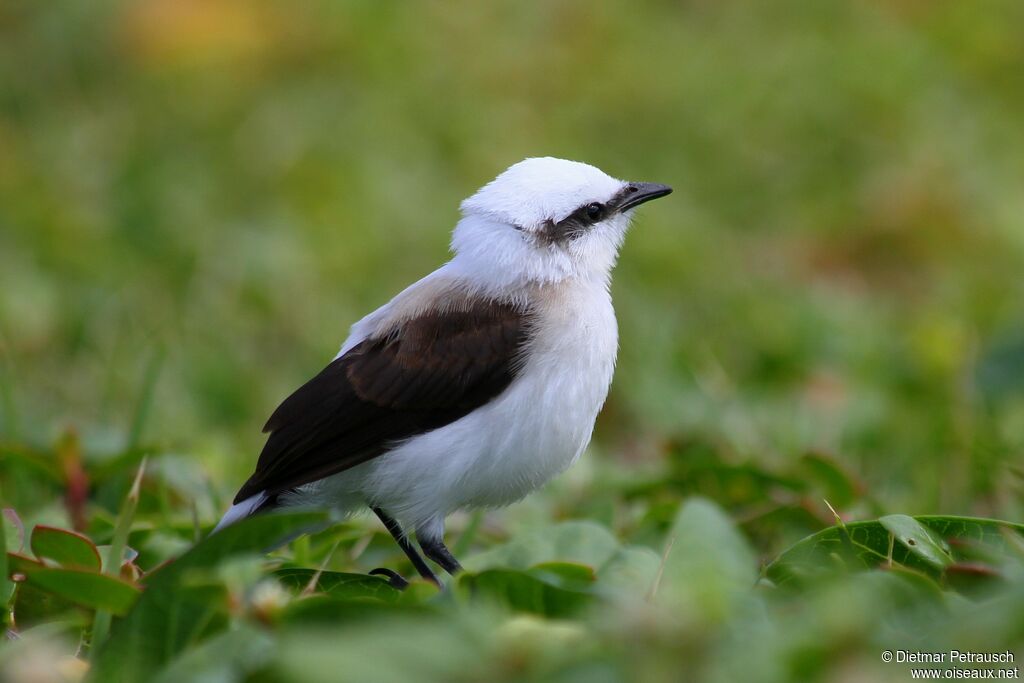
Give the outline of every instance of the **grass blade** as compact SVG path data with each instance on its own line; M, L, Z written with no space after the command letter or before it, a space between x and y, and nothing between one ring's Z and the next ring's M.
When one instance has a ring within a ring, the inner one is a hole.
M140 465L133 483L119 513L112 540L107 552L105 573L119 577L121 562L139 499L141 483L145 469L146 459L144 458ZM90 650L91 655L96 652L109 633L112 613L105 610L97 610L94 617Z

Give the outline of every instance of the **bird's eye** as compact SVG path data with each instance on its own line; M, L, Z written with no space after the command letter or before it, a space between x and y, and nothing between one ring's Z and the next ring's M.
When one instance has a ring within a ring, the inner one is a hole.
M600 219L604 212L604 206L600 203L595 202L586 206L585 210L587 217L591 220L596 220Z

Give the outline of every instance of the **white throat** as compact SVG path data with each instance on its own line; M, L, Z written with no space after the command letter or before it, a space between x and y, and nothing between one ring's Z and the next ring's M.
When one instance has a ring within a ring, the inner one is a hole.
M460 220L453 233L452 248L454 255L450 265L455 272L484 288L499 290L518 289L532 285L549 285L571 280L608 284L625 228L602 231L570 245L543 244L530 235L488 217L469 215Z

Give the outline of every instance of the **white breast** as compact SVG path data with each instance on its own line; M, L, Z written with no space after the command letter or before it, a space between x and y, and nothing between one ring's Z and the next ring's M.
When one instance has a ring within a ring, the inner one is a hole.
M613 373L617 348L617 327L610 297L603 283L566 283L539 292L534 301L537 313L535 330L525 356L524 368L505 392L488 404L449 425L411 439L386 455L323 481L317 488L316 497L329 504L356 505L355 497L385 508L408 528L418 528L459 508L504 506L523 497L572 464L588 444L597 415L605 399Z
M480 411L476 424L488 437L483 448L477 449L473 463L454 495L464 505L483 506L504 505L519 499L571 465L589 443L596 417L605 400L612 377L617 349L617 326L609 295L604 288L575 285L572 291L565 286L547 294L538 305L538 326L527 352L526 363L520 375L504 394Z

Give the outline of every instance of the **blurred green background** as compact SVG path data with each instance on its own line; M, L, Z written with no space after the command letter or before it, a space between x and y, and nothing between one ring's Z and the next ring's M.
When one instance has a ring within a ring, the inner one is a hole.
M658 462L670 440L707 441L736 461L782 464L811 449L833 454L885 501L905 510L1021 514L1005 471L1024 449L1024 23L1024 6L1017 2L733 3L418 3L275 4L152 1L131 3L6 3L0 52L0 334L4 361L2 435L44 444L72 424L98 449L116 448L131 422L149 363L160 363L145 441L197 454L226 493L244 479L263 440L258 429L277 402L331 359L350 324L444 261L459 201L514 161L536 154L586 160L619 177L670 182L677 194L638 215L614 279L622 348L613 391L597 430L595 456L630 469Z
M669 183L676 193L638 213L612 285L622 341L615 381L590 450L577 467L530 500L485 520L494 538L563 518L594 518L628 539L653 545L683 497L696 492L722 505L764 558L831 521L825 497L847 518L884 512L970 514L1020 520L1024 509L1024 4L1013 0L950 1L417 3L154 0L79 3L8 0L0 8L0 442L0 487L21 516L69 524L57 488L26 462L59 454L62 435L79 434L94 508L114 512L132 471L133 453L155 455L179 493L162 499L165 513L212 524L254 465L263 421L282 398L331 359L350 324L444 261L459 202L514 161L543 154L587 161L617 177Z

